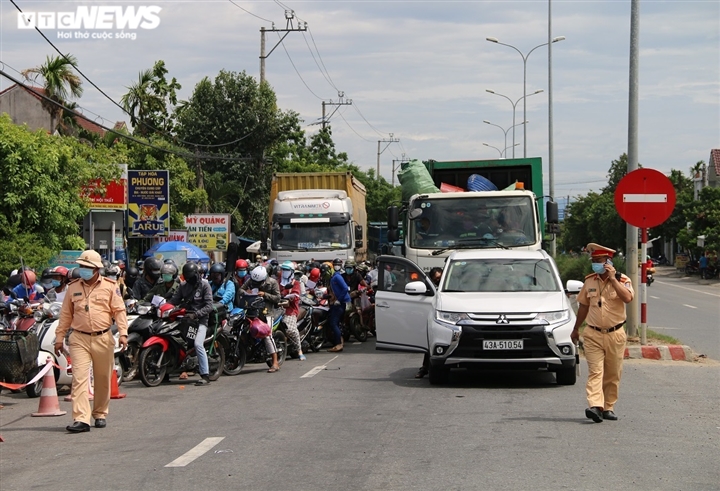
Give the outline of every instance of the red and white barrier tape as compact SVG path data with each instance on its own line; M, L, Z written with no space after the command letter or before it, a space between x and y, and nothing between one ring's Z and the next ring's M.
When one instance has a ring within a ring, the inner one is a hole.
M31 380L27 383L19 384L0 382L0 386L7 388L11 390L18 390L23 388L36 382L41 378L53 367L60 369L60 366L52 362L46 364L44 368Z

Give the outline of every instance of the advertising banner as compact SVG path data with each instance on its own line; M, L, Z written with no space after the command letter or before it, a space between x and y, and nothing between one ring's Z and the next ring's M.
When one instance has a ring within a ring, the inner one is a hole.
M156 243L172 242L176 241L181 242L188 242L188 230L170 230L167 236L163 237L157 237L155 240Z
M165 170L139 171L131 169L128 173L128 235L132 237L148 237L168 236L170 217L169 212L169 171Z
M90 201L90 209L117 210L126 210L127 206L127 196L126 192L127 184L127 165L121 165L122 173L119 180L110 182L103 186L99 179L91 182L89 185L84 187L83 191Z
M51 259L48 266L51 267L62 266L66 267L70 269L77 267L78 265L75 261L79 258L83 251L69 250L62 250Z
M185 217L185 226L189 233L188 241L205 251L223 251L227 249L230 237L230 222L231 216L228 214L194 214Z

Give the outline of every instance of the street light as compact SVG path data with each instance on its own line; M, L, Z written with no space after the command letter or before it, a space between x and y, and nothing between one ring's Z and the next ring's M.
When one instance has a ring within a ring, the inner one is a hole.
M487 37L486 40L490 42L509 47L519 53L523 60L523 89L524 99L526 95L526 74L527 60L531 53L536 49L551 44L549 43L543 43L533 48L525 55L517 48L512 45L500 42L497 38L491 37ZM527 150L526 129L524 127L523 156L527 158ZM565 36L560 36L553 38L551 42L554 43L565 40ZM523 107L523 120L526 120L526 98Z
M543 89L540 89L528 95L524 95L518 99L514 102L507 96L503 94L498 93L490 89L486 89L486 92L502 97L506 99L510 102L513 107L513 145L515 142L515 132L514 127L518 125L515 124L515 119L516 107L517 103L521 100L525 100L526 98L543 92ZM513 149L513 158L515 158L514 151ZM523 118L525 122L528 119Z
M487 120L483 120L484 123L497 127L503 131L505 140L504 143L505 147L505 151L509 148L507 144L507 134L510 129L514 129L514 127L528 123L528 121L525 121L521 123L515 124L506 130L504 129L499 125L493 123ZM517 146L516 144L513 144L512 147Z
M482 145L492 148L493 148L498 151L501 159L507 158L506 157L506 152L509 147L505 147L505 148L502 152L500 149L485 142L483 142ZM517 146L521 144L517 143L512 147Z

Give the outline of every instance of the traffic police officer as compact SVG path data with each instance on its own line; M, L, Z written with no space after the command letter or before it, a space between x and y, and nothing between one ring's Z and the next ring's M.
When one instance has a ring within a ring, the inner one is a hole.
M117 324L120 336L120 344L123 350L127 347L127 331L128 327L125 307L120 290L115 280L99 275L102 262L100 255L95 251L86 249L76 261L81 279L76 279L69 284L61 309L54 350L59 355L63 348L63 340L68 330L72 328L68 343L73 364L72 397L72 409L73 423L65 428L70 432L76 433L90 431L91 414L95 421L95 428L105 428L110 398L111 380L113 374L115 341L111 328L113 321ZM91 412L87 389L91 366L93 371L94 383L94 404Z
M616 272L611 260L616 251L591 242L586 248L591 256L593 272L585 277L584 284L578 296L579 307L576 321L571 337L575 343L579 337L578 328L587 318L587 326L583 333L583 345L589 373L586 388L588 407L585 411L585 416L597 423L607 420L618 420L613 408L617 401L627 335L623 327L626 319L625 305L633 299L634 293L630 279L626 276Z

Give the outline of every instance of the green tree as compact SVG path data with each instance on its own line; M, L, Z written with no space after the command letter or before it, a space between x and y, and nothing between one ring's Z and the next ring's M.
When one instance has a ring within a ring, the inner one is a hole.
M714 251L720 250L720 188L706 187L700 191L698 200L688 202L684 210L684 219L689 223L689 227L682 228L678 233L677 238L679 243L684 247L697 255L701 249L697 245L697 236L705 236L705 244L704 249Z
M158 133L172 133L174 126L173 118L170 113L172 107L178 105L177 92L181 87L174 76L169 83L166 77L168 71L163 60L158 60L151 69L147 69L139 72L138 81L127 88L128 92L121 97L121 104L130 117L136 135L146 136Z
M64 106L70 97L79 98L83 93L81 78L73 71L73 66L77 66L77 61L75 57L69 54L64 57L57 56L55 57L47 56L45 63L33 68L24 69L21 73L26 80L37 82L38 78L42 78L42 85L48 98ZM53 132L62 112L62 108L44 99L42 103L51 115L51 132Z

